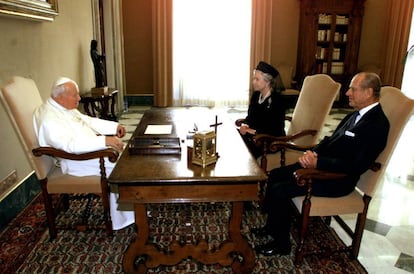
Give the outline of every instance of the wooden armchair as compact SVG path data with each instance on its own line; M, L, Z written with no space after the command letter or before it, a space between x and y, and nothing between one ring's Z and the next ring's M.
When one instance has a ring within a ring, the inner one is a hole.
M309 254L321 253L321 250L305 250L305 239L308 229L308 221L311 216L317 216L326 217L326 225L330 224L331 216L333 216L338 223L352 239L351 245L344 248L342 251L350 252L351 258L357 258L359 252L368 210L368 207L377 185L385 171L394 149L403 130L406 123L414 113L414 101L403 95L399 89L392 87L383 87L381 90L381 97L380 102L385 113L390 123L390 129L386 147L369 170L364 173L359 180L355 189L352 193L346 196L335 198L320 197L312 196L312 181L316 179L321 180L330 180L340 178L344 176L344 174L328 172L314 169L300 169L295 174L296 180L298 184L307 186L307 195L293 198L292 201L300 216L300 221L301 225L299 239L299 243L296 253L295 263L300 264L304 255ZM354 230L351 229L340 216L345 214L357 214L357 220Z
M57 237L57 229L55 221L58 205L54 206L52 199L52 194L66 194L61 196L66 197L71 193L88 193L97 194L102 197L104 225L90 228L104 228L108 235L112 235L112 224L109 209L109 189L105 169L105 158L114 163L120 155L113 149L108 149L81 154L72 154L50 147L39 147L34 131L33 120L33 114L35 109L42 104L42 100L34 80L15 76L6 85L1 88L0 97L17 133L31 165L34 170L41 185L50 237L52 239ZM88 176L80 177L62 174L61 169L55 165L55 158L64 158L81 161L95 158L99 161L101 169L101 176ZM88 212L86 212L80 223L75 226L79 230L84 230L89 227L85 222ZM69 200L63 199L63 206L67 208ZM62 227L62 229L68 229L68 227Z
M259 134L254 137L257 145L263 148L263 153L261 157L260 163L263 170L267 171L279 166L296 162L299 154L295 149L306 149L314 146L317 142L327 116L332 107L335 98L340 89L341 84L336 82L329 76L325 74L318 74L307 76L304 80L300 94L292 116L286 116L286 120L290 122L286 137L279 137L263 134ZM285 146L278 146L280 141L282 144L289 143Z

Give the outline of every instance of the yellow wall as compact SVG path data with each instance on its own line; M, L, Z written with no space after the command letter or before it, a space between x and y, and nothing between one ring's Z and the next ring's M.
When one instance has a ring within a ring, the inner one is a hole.
M286 65L295 68L296 66L296 60L299 30L299 6L300 2L297 0L273 0L272 13L272 41L271 62L273 66Z
M384 50L385 32L385 28L387 13L387 8L388 2L393 0L367 0L365 4L365 11L363 21L359 54L358 67L362 67L368 65L375 65L379 67L382 66Z
M125 67L126 75L126 94L152 94L153 85L152 38L152 19L151 0L142 0L138 1L130 0L122 2L123 16L124 44Z
M91 1L79 0L59 0L59 14L53 22L40 22L9 17L0 16L0 86L6 83L11 76L16 75L33 78L44 100L49 96L51 86L56 78L63 75L71 78L78 82L81 90L94 86L93 66L89 54L90 41L93 37ZM16 169L19 181L24 179L31 171L30 167L9 119L2 104L0 104L0 179L4 178L10 171Z

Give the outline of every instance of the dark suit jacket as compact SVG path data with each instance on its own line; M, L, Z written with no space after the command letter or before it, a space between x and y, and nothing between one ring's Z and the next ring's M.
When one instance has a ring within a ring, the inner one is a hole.
M335 197L346 195L354 190L356 184L361 174L367 170L385 147L387 141L389 128L389 123L380 105L377 105L365 114L356 125L349 126L351 118L353 114L347 115L340 123L334 132L331 137L325 137L313 150L318 153L318 158L317 169L340 172L344 172L349 175L344 179L332 181L322 180L314 180L312 187L312 195L316 196ZM289 208L290 198L301 195L305 195L307 191L307 187L297 185L292 175L295 170L302 167L297 163L283 167L274 169L270 173L264 203L264 209L268 214L266 226L270 228L276 241L283 243L289 241L289 230L291 221Z
M358 180L360 175L366 171L386 146L390 124L383 111L381 105L377 105L370 110L354 125L349 127L349 121L353 113L346 116L340 123L334 132L330 137L325 137L313 150L318 153L318 159L317 168L323 170L349 173L348 184L355 185Z

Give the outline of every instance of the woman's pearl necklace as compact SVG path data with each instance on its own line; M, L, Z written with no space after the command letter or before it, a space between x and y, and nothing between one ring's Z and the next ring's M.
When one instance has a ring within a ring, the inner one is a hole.
M268 96L269 98L271 91L270 93L270 89L264 97L263 97L261 93L259 97L258 103L261 104L265 101Z

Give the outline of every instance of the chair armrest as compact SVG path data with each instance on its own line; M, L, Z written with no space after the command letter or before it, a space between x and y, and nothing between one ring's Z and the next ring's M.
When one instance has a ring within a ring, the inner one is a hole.
M293 143L295 139L297 139L304 136L310 135L314 136L317 132L317 130L313 130L309 129L308 130L304 130L294 134L285 136L275 136L267 134L258 134L254 136L254 140L257 146L263 146L264 144L268 144L270 152L274 151L273 152L278 150L278 148L282 148L282 147L295 149L297 146ZM296 149L297 150L305 150L311 148L305 147L307 148Z
M53 157L68 159L73 160L86 160L104 157L108 157L110 162L114 162L118 159L119 153L115 150L111 148L90 152L84 153L79 154L69 153L65 151L51 147L39 147L32 150L32 153L37 157L41 157L39 156L45 155Z
M294 176L296 180L296 182L299 186L303 186L308 185L310 188L313 181L313 179L322 180L333 180L345 178L348 174L337 172L332 172L324 170L319 170L315 168L302 168L304 169L299 169L294 172ZM370 168L369 169L375 172L379 171L381 168L381 163L375 162L370 166Z
M239 118L241 119L237 119L235 122L236 126L240 126L247 121L246 120L245 118ZM286 115L284 119L287 121L290 121L288 122L292 121L292 117L288 115Z
M379 171L380 170L382 166L381 163L377 162L374 162L370 167L371 170L375 172Z
M272 153L276 152L282 149L284 150L289 149L297 151L301 151L306 152L304 151L311 150L314 146L315 145L309 146L300 146L288 141L289 142L279 141L274 141L269 144L268 150L271 154Z
M311 129L307 129L296 133L289 136L286 136L290 139L287 141L294 141L294 140L304 136L310 135L314 136L316 135L318 131L316 130Z
M285 154L285 150L288 148L299 151L305 151L312 148L314 145L308 147L295 145L293 141L298 138L307 135L314 135L318 132L315 130L305 130L295 134L286 136L276 136L265 134L258 134L253 137L253 139L256 145L257 146L262 148L261 161L260 165L263 170L267 172L267 153L275 153L279 151L281 152L280 163L281 166L284 166L286 161Z
M244 118L240 118L242 119L237 119L235 122L236 126L240 126L239 127L244 123L245 123L246 119Z
M296 183L300 186L311 185L313 181L313 179L322 180L332 180L344 178L348 175L344 173L331 172L323 170L319 170L315 168L305 168L303 169L299 169L294 172L294 176L296 180Z

